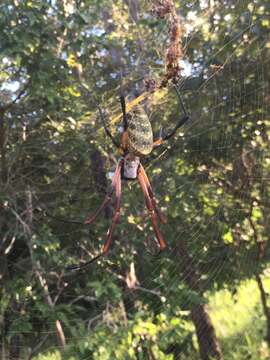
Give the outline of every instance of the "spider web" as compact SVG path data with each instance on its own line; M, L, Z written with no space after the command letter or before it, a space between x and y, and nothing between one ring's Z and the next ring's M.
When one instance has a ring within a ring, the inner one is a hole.
M185 291L186 281L191 274L191 270L181 271L179 249L179 243L183 242L190 256L190 269L197 269L201 292L206 292L205 298L210 298L214 283L221 288L225 269L229 272L234 243L232 236L236 237L240 242L250 240L231 234L242 226L248 226L243 217L247 217L247 210L239 205L248 203L252 187L263 186L267 175L255 168L267 159L267 150L259 147L262 125L269 110L267 101L268 87L268 63L263 54L265 42L262 36L254 39L257 23L252 22L239 28L240 14L231 21L230 26L235 35L229 41L224 40L224 46L212 54L207 67L185 64L182 92L191 120L157 155L147 166L147 171L160 206L164 212L169 214L168 223L161 227L168 246L166 252L157 258L147 254L141 255L142 243L147 236L151 236L150 220L144 212L143 195L135 197L129 194L134 191L139 194L136 186L132 184L130 192L128 185L124 184L120 227L115 232L113 249L106 259L99 260L94 271L91 267L86 271L70 276L69 284L76 283L88 276L92 283L91 276L99 271L109 272L122 283L127 282L124 274L114 270L117 256L121 255L121 251L124 246L130 253L130 262L126 264L124 273L129 272L133 282L131 287L133 302L140 301L142 296L146 294L158 300L153 302L151 311L156 314L162 314L170 305L171 293L178 295ZM85 253L93 255L105 238L105 233L95 240L95 227L104 220L100 216L84 238L83 244ZM187 54L192 41L203 24L199 22L196 29L195 21L207 15L209 10L203 9L201 14L195 14L195 1L188 14L187 21L193 34L185 45ZM231 194L219 193L227 181L235 185L238 196L235 206L228 206L228 198L232 203ZM222 218L228 216L228 223L232 224L232 214L242 219L242 223L228 226L227 232L215 225ZM96 314L98 319L106 318L110 312L110 297L97 305L101 311ZM186 291L181 303L182 309L189 309L194 302L194 291ZM196 89L185 91L185 86L193 78L198 78L197 73L203 73L202 81ZM189 203L194 202L194 195L201 199L207 196L218 204L212 207L203 201L198 201L198 207L188 208ZM253 252L243 251L240 263L253 267L254 259ZM83 204L81 208L82 214L87 214L88 208L84 200L85 192L80 197L76 193L76 201ZM128 241L129 231L138 233L138 240L134 245ZM246 132L249 140L239 144L242 148L237 147L238 135ZM74 189L76 181L67 179L64 192ZM140 277L138 269L145 264L152 270ZM71 230L63 228L61 232L54 233L55 237L64 238L67 230L71 236ZM89 177L89 171L83 167L76 178ZM52 208L62 207L62 202L57 203L52 196L51 203ZM112 150L106 145L99 147L104 155ZM215 64L220 51L223 55L223 63ZM177 172L176 180L170 183L168 179ZM132 306L125 305L125 312L132 312ZM81 230L75 228L73 234L75 239ZM244 177L248 178L249 184L240 184ZM176 207L181 205L182 215L177 214ZM139 221L133 219L136 214L142 214ZM246 63L241 64L241 50ZM173 102L176 108L176 100L171 97L169 105ZM242 344L246 347L246 338L242 337ZM107 162L107 172L111 170L111 165ZM61 173L53 181L60 181ZM68 301L77 301L76 295ZM192 69L188 78L187 73L191 65ZM218 4L222 11L225 4ZM203 234L210 234L206 241ZM106 229L108 221L101 228ZM76 244L70 251L76 251ZM158 111L153 109L153 117ZM181 154L181 159L177 159L177 154ZM249 118L254 120L250 126ZM70 155L67 151L62 157ZM113 122L120 118L116 115ZM46 140L40 146L47 145ZM90 194L88 199L96 197ZM81 240L77 245L81 249ZM232 357L236 350L232 348ZM239 123L239 116L244 120ZM185 223L185 216L190 219ZM86 341L90 334L85 334ZM54 332L43 332L50 335ZM229 86L227 78L231 78ZM70 217L79 220L77 216Z
M244 38L249 36L256 24L251 23L230 40L235 46L233 50L226 52L226 47L229 43L225 43L223 49L226 53L226 59L211 76L206 77L197 92L198 97L208 97L207 89L210 88L215 97L208 99L208 107L196 112L190 110L200 108L193 99L188 98L189 110L191 121L184 130L184 138L182 133L170 147L164 151L148 168L153 169L152 182L155 189L159 188L159 184L166 184L166 180L169 169L155 173L154 168L157 164L162 168L162 162L169 161L175 142L183 142L177 149L185 152L197 154L202 150L203 154L201 162L198 166L202 174L208 166L205 157L222 157L224 162L228 161L229 164L241 161L242 154L231 155L232 145L236 139L234 132L228 129L228 123L217 120L221 118L227 118L233 121L235 111L239 111L239 103L243 104L243 119L247 118L249 112L256 113L256 109L262 109L262 114L255 114L256 122L260 122L264 118L263 113L267 113L265 98L267 87L265 79L265 67L260 57L262 44L258 42L257 57L251 51L249 63L244 68L239 64L239 73L233 73L234 78L229 88L223 89L222 85L218 84L217 77L229 76L235 59L234 53L244 45L245 52L249 52L249 44ZM197 210L194 214L189 228L181 230L177 229L176 234L166 238L169 247L162 260L150 260L153 264L150 274L139 280L139 285L135 285L136 292L134 294L135 299L140 299L141 293L147 292L160 299L160 305L154 305L154 313L162 313L170 293L185 280L176 266L172 271L171 260L175 262L182 260L177 253L177 242L186 237L186 243L195 243L196 247L192 254L190 266L198 269L198 263L210 266L208 278L203 281L202 291L211 288L210 284L216 281L227 266L229 259L229 252L222 257L216 255L222 249L222 245L215 240L223 236L223 229L218 233L213 234L208 240L211 245L214 258L209 263L209 255L206 250L196 239L200 236L201 232L213 225L223 213L226 199L219 199L219 203L213 214L205 219L203 208ZM181 201L189 203L190 189L196 188L201 181L201 174L199 173L181 182L171 190L167 187L163 190L158 190L159 194L175 197L181 192ZM246 85L245 81L252 73L256 79L261 79L261 83L251 87ZM252 154L256 157L255 161L260 161L266 154L255 149L251 149ZM242 262L250 264L255 260L247 251L243 256ZM170 272L170 278L166 278L166 289L163 284L159 285L160 279L166 272ZM191 295L186 297L186 303L182 306L187 308L194 301ZM131 203L131 211L136 213L141 204ZM242 191L243 203L249 195L250 188ZM209 140L209 144L201 146L201 138L206 135ZM205 129L203 120L206 116L211 118ZM250 98L255 98L250 107L245 106ZM220 128L219 141L216 140L216 129ZM235 215L246 209L234 208ZM171 226L170 221L163 231L166 237L166 229ZM240 18L235 18L235 23L231 24L232 29ZM128 219L124 213L122 222ZM188 277L190 275L187 271L184 276ZM218 55L214 53L213 60ZM173 245L169 244L173 238ZM243 344L247 341L243 337ZM187 232L190 234L187 239ZM177 228L182 228L182 224ZM245 127L244 122L241 126Z

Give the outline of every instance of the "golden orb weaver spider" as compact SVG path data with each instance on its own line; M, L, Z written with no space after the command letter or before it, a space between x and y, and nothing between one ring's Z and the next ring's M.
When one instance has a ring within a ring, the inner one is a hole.
M113 217L111 225L108 231L107 237L101 253L89 261L81 265L67 267L70 269L79 269L84 267L95 261L100 257L108 253L112 240L113 233L120 217L121 189L121 180L138 180L145 199L146 205L159 246L160 252L166 248L166 243L162 234L158 226L158 220L162 223L166 222L165 217L158 208L151 185L143 166L140 161L140 158L149 155L153 149L159 146L173 136L179 128L190 119L185 109L182 98L176 85L174 86L183 115L176 124L170 133L163 137L160 131L160 136L157 140L153 140L153 133L150 121L146 113L141 105L136 105L128 112L126 112L126 106L125 97L121 94L120 100L123 118L123 130L121 134L121 142L119 143L113 136L107 127L103 112L99 105L98 108L106 135L110 138L115 147L119 150L122 155L118 163L112 179L111 188L99 208L94 214L87 217L84 223L89 224L93 223L104 207L110 203L114 192L116 198Z

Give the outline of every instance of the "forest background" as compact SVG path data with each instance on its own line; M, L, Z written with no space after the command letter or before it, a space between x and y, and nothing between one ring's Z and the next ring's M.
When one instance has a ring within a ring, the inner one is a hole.
M83 225L85 217L94 211L102 201L110 182L108 175L113 169L118 155L104 132L97 108L97 101L105 112L112 131L118 135L120 107L119 100L121 77L127 94L137 96L144 91L143 80L149 77L159 79L164 71L164 56L168 43L168 29L166 20L159 19L151 12L154 2L139 0L66 0L52 1L2 0L0 7L0 77L1 83L0 106L0 313L1 359L152 359L269 359L270 334L269 273L270 194L269 175L270 167L269 144L270 130L269 107L270 4L268 0L240 1L227 0L174 1L183 29L182 44L183 48L182 73L179 85L190 119L169 143L153 153L144 161L160 206L167 218L167 224L161 226L169 249L157 257L151 255L154 237L141 192L136 183L124 186L120 222L114 234L114 244L109 255L81 271L67 271L66 266L87 261L99 252L112 216L112 207L108 206L92 226ZM154 94L146 105L154 133L158 135L161 125L165 132L172 128L181 115L173 88L169 86Z

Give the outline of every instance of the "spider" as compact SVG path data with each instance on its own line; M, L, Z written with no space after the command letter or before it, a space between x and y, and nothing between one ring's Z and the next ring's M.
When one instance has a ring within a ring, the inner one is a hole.
M158 226L158 220L162 223L166 222L165 217L158 208L151 185L144 168L139 158L149 155L153 149L159 146L173 136L179 128L187 122L189 117L186 111L179 91L176 85L174 86L179 102L181 111L183 115L176 124L172 131L163 137L161 131L158 140L153 140L153 133L150 121L146 113L141 105L136 105L127 113L125 98L122 94L120 100L123 118L123 129L121 135L121 142L119 143L112 135L107 126L102 109L98 106L99 113L101 118L106 135L110 138L113 144L120 152L122 156L118 162L112 180L111 187L104 200L98 209L94 214L87 217L84 223L89 224L93 223L104 207L111 202L114 191L116 200L114 207L114 212L111 225L108 231L106 240L103 246L101 253L89 261L79 266L71 266L72 269L77 269L86 266L100 257L108 253L112 240L113 233L120 217L121 187L121 180L126 180L133 181L137 179L139 183L145 199L145 203L149 214L160 251L166 249L166 243L162 234Z

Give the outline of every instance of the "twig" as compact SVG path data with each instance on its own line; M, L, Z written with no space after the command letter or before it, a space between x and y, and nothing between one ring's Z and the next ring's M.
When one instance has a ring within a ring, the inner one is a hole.
M48 338L50 334L48 334L50 333L46 334L44 338L31 350L31 352L28 357L28 360L31 360L32 358L39 349L46 341Z
M160 293L160 292L153 290L144 288L140 286L136 286L132 289L136 290L140 290L144 292L146 292L159 297L161 299L162 297Z

